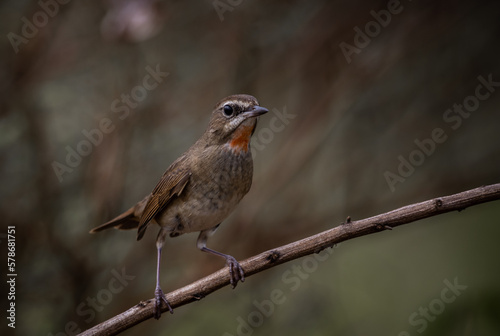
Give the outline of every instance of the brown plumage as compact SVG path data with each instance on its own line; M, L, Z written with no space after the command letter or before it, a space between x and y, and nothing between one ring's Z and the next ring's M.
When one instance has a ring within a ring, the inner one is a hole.
M167 308L173 312L159 285L159 271L161 252L167 236L174 237L184 233L200 232L197 243L199 249L225 258L231 277L231 283L234 289L238 281L244 281L244 272L238 262L231 256L213 250L206 247L207 238L214 233L220 224L234 209L250 188L252 182L253 166L250 144L250 139L255 130L258 116L268 112L265 108L260 107L256 99L248 95L234 95L223 99L215 107L208 128L199 140L170 166L150 195L125 212L108 222L91 230L92 233L113 227L119 229L133 229L138 228L137 239L141 240L149 225L154 222L160 226L156 244L158 253L155 318L161 317L161 302L166 303Z

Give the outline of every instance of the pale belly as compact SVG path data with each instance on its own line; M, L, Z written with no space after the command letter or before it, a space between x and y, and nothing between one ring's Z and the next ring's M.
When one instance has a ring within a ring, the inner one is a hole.
M251 167L249 172L243 169L236 171L241 174L229 174L225 172L219 177L210 180L197 178L193 179L199 183L189 184L180 196L172 201L155 219L158 224L169 231L171 236L176 236L184 233L195 232L210 229L221 223L235 208L251 187Z
M209 198L193 199L183 201L181 198L175 201L164 211L158 216L155 219L158 224L169 231L171 236L177 236L184 233L196 232L212 228L221 223L235 208L241 199L241 197L233 197L230 199L225 200L224 204L219 205Z

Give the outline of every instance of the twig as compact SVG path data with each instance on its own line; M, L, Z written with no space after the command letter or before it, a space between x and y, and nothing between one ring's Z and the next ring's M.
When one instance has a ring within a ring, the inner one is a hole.
M457 210L460 211L471 206L500 199L500 184L485 186L448 196L438 198L406 206L380 215L357 221L351 221L349 216L346 222L334 228L303 239L256 255L245 260L240 263L245 272L246 277L278 265L310 254L317 253L328 247L353 238L387 230L402 225L443 213ZM229 272L225 268L168 294L167 298L173 308L182 306L201 299L230 283ZM153 317L153 299L142 302L122 313L80 334L81 335L115 335L141 322ZM162 318L169 318L169 314L164 314Z

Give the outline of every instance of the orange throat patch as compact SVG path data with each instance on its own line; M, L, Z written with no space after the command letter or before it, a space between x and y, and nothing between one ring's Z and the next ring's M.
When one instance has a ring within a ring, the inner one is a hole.
M236 129L231 139L228 144L230 149L238 153L242 151L247 152L249 148L250 139L256 127L256 123L251 125L246 125L242 124Z

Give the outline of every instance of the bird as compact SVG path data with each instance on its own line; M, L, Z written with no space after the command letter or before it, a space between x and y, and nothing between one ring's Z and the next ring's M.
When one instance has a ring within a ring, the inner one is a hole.
M257 126L258 117L268 112L267 108L261 107L255 97L245 94L230 95L219 101L214 107L207 129L199 139L183 154L169 166L151 193L129 209L106 223L92 229L89 233L94 233L111 228L123 230L137 229L137 240L141 239L152 223L158 224L160 228L156 239L157 259L154 315L155 319L160 319L163 302L172 314L173 310L160 286L160 264L162 251L168 237L176 237L185 233L200 232L195 245L202 251L224 258L229 269L230 283L234 289L239 282L245 281L244 270L235 258L207 247L207 240L235 208L251 187L253 175L253 160L250 145L251 138Z

